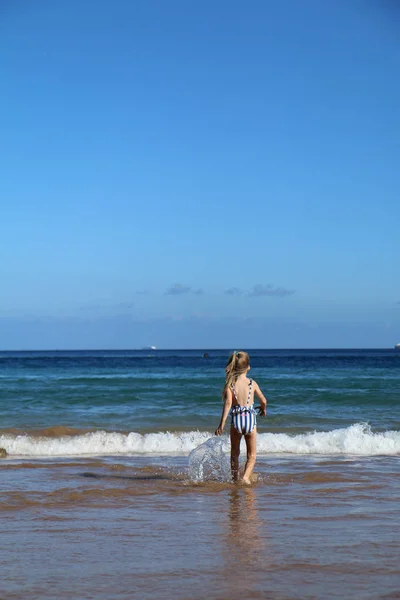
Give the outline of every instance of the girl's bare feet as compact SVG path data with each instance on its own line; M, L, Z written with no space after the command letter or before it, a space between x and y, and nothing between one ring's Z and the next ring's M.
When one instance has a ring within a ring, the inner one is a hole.
M242 477L240 481L244 484L246 485L250 485L258 482L258 474L253 472L249 477Z

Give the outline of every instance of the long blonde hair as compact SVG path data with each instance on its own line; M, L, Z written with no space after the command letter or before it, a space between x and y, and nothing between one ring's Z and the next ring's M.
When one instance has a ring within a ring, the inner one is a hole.
M226 375L226 379L224 389L223 387L222 397L225 398L226 393L227 389L231 387L236 381L239 376L244 373L247 372L250 362L248 353L243 351L235 351L230 355L229 359L225 368Z

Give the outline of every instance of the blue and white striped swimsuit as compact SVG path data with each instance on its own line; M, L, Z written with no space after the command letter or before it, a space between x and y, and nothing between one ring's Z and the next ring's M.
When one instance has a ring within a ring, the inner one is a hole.
M247 401L247 406L241 406L239 405L234 385L232 385L232 392L237 403L236 405L232 406L231 413L231 424L238 433L245 435L251 433L256 425L256 412L252 404L250 406L250 402L252 387L252 380L250 379L249 389Z

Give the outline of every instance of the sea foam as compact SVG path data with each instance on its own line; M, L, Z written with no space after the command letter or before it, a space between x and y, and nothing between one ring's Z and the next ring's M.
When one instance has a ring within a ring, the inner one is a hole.
M4 447L10 457L47 457L113 455L176 455L185 456L212 437L212 433L195 431L189 432L163 432L144 434L133 432L126 434L114 432L96 431L79 435L63 436L50 438L25 434L21 435L0 434L0 447ZM350 455L367 456L400 454L400 431L373 432L367 424L358 423L349 427L325 432L314 432L297 435L290 435L283 433L266 433L258 434L257 451L259 455L280 454ZM229 452L229 436L222 436L222 445L224 452Z

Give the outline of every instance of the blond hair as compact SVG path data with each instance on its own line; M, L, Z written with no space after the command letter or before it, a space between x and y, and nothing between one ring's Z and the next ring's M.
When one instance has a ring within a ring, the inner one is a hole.
M226 375L226 379L222 394L224 399L226 394L227 389L232 387L232 386L236 381L239 376L247 371L249 366L249 356L247 352L241 351L235 351L230 355L229 359L225 368Z

